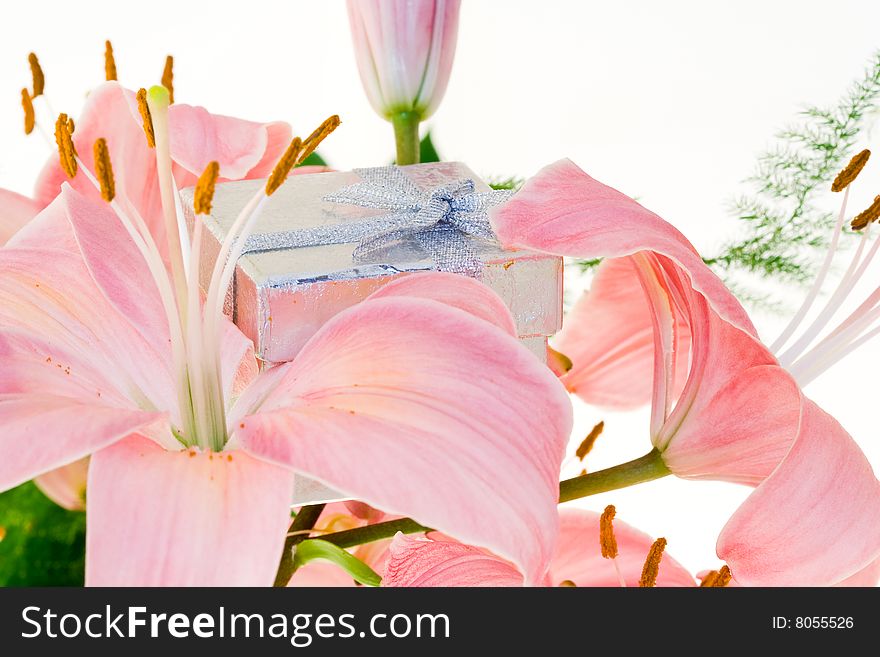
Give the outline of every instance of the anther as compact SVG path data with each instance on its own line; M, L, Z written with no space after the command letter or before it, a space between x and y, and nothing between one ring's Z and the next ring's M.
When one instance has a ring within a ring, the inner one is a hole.
M857 230L862 230L879 217L880 217L880 196L876 196L873 202L869 207L859 214L852 220L851 225L852 229Z
M23 88L21 91L22 99L22 105L24 113L24 126L25 134L30 134L33 130L35 126L35 115L31 97L27 89Z
M111 41L107 40L105 42L105 79L108 81L115 81L118 79L116 65Z
M197 214L209 214L211 211L213 197L215 189L215 185L219 175L219 163L216 161L212 161L207 166L199 178L195 188L194 199L194 209Z
M44 93L45 79L43 72L38 59L35 53L31 52L28 56L28 60L32 75L32 98L36 98Z
M100 184L102 198L109 203L112 201L115 195L115 184L109 152L106 140L103 138L98 138L94 144L93 150L95 166L95 175Z
M639 582L639 587L654 587L659 573L659 567L667 542L665 538L659 538L652 544L645 562Z
M316 150L319 144L340 125L341 121L338 115L333 115L329 117L303 141L302 152L298 161L303 161Z
M141 87L136 95L139 111L142 118L143 127L149 148L155 148L155 135L150 111L148 106L146 97L147 93L145 89Z
M601 421L595 425L578 447L575 453L578 460L583 460L592 449L597 439L602 433L604 429L604 421Z
M576 583L571 580L562 580L564 581L560 582L559 587L577 587Z
M699 587L716 588L726 587L730 582L732 578L729 567L725 565L718 571L712 570L704 577Z
M600 518L600 544L602 557L608 559L615 559L618 555L618 548L616 539L613 528L613 520L616 514L616 508L612 505L608 505L605 509Z
M173 56L169 55L166 58L165 64L161 80L161 84L168 90L169 100L169 104L173 104L174 100L173 77Z
M68 177L73 178L77 172L76 152L71 135L73 125L65 113L61 113L56 122L55 133L55 137L61 165Z
M842 191L854 181L866 164L870 156L870 150L866 149L860 152L853 157L843 170L840 171L833 181L831 189L834 193Z
M296 163L299 156L302 150L302 142L299 137L295 137L279 160L272 172L267 181L265 190L267 196L271 196L281 185L285 180L290 171Z

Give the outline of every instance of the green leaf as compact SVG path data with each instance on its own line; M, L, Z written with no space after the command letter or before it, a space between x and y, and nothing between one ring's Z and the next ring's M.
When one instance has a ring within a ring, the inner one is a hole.
M508 178L492 179L489 180L488 185L495 190L510 190L517 191L524 183L524 179L517 177L506 177Z
M328 561L338 566L351 575L354 580L364 585L377 587L381 584L381 578L369 566L343 549L327 541L316 539L308 539L298 544L294 549L294 570L314 560Z
M84 582L85 514L81 512L71 512L60 507L50 500L32 483L28 482L0 495L0 586L82 586Z
M432 141L430 131L428 131L422 139L420 143L420 163L437 162L442 161Z
M313 152L301 163L297 166L327 166L326 162L321 155L319 155L317 151Z
M748 180L751 191L731 201L731 211L741 222L742 229L737 237L722 245L721 252L707 260L731 285L733 276L754 278L757 286L761 278L773 278L795 284L804 284L814 276L822 250L828 248L836 218L834 203L827 208L825 196L833 179L854 151L860 136L869 127L880 100L880 51L876 51L864 75L855 81L834 105L827 107L809 106L801 112L794 123L778 133L772 146L760 155L754 171Z

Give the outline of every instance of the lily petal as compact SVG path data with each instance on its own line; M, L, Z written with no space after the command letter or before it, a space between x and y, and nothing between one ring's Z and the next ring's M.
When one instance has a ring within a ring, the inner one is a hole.
M646 404L651 400L654 345L654 331L652 317L645 299L645 294L632 262L627 258L615 258L604 261L597 270L589 291L583 295L566 317L562 331L555 340L556 347L572 360L573 368L561 378L567 389L588 403L607 408L624 410ZM678 393L686 381L690 338L688 326L680 316L676 333L677 345L674 355L677 360L675 389Z
M193 450L171 452L142 437L134 436L93 455L89 474L86 559L86 585L93 586L261 586L272 585L290 520L289 503L293 489L293 475L287 470L255 460L242 452L203 453Z
M172 159L196 178L211 161L218 161L223 178L229 180L264 177L269 173L291 140L291 127L285 123L258 123L221 115L210 114L204 107L175 104L169 108L169 139ZM179 186L195 183L194 177L191 182L178 179Z
M0 189L0 246L6 243L12 235L39 213L42 208L41 204L34 200L8 190Z
M243 410L252 414L232 424L243 448L258 457L290 467L388 513L410 516L468 543L484 546L518 564L531 582L540 580L552 553L557 527L558 472L571 424L571 405L559 381L510 335L462 310L432 300L412 298L375 298L334 316L305 346L294 362L269 371L265 385L258 379L240 403L251 404L263 394L263 404Z
M509 563L474 547L455 542L439 541L423 538L414 538L398 533L390 545L390 557L386 567L382 585L386 587L523 587L523 575Z
M85 510L85 496L87 480L88 467L90 459L86 457L38 476L33 480L37 487L49 498L57 504L69 510L78 511Z
M0 463L0 491L7 490L46 472L71 463L124 438L163 419L161 414L90 405L68 398L30 393L26 394L0 394L0 452L4 455Z
M613 562L602 557L600 546L600 514L582 509L570 508L560 508L561 527L559 544L551 563L550 576L551 583L558 586L561 582L568 580L580 587L616 587L621 585ZM614 532L619 551L616 561L624 580L628 586L637 586L639 581L646 557L654 540L648 535L618 519L614 519ZM664 551L660 564L656 585L664 587L695 586L692 574Z
M582 258L627 256L641 251L650 251L667 256L685 271L691 279L693 288L702 294L721 317L752 335L756 332L744 309L722 282L703 262L691 243L670 224L629 197L589 176L570 160L564 159L546 167L528 181L508 203L490 210L490 217L496 233L505 246L528 248L555 254Z
M717 544L717 554L728 563L737 581L744 585L775 586L827 586L840 582L867 567L880 556L880 486L867 460L853 440L835 420L812 402L805 400L797 439L790 452L771 476L754 491L723 528Z
M517 332L513 318L508 308L498 295L488 287L475 280L450 273L437 272L433 273L420 273L399 277L384 285L371 295L370 298L411 297L434 300L465 311L496 326L516 338Z
M85 358L92 361L88 367L96 372L94 379L110 377L115 381L117 389L124 396L157 408L170 409L176 407L172 380L167 322L157 298L158 294L133 243L106 208L91 202L69 186L26 227L18 233L0 253L0 323L30 332L35 339L60 350L78 362ZM43 358L53 354L51 349Z

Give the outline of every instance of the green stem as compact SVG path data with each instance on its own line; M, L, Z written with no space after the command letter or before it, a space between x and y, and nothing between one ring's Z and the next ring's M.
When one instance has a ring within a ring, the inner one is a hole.
M391 537L399 533L407 534L434 531L430 528L422 525L409 518L398 519L325 535L319 538L342 548L347 548Z
M560 503L630 486L660 478L671 473L663 461L659 451L654 448L651 452L637 459L609 468L562 481L560 485Z
M560 485L560 503L622 488L664 477L670 473L658 451L655 449L640 458L609 468L562 481ZM398 532L407 534L431 531L431 529L409 518L403 518L344 531L323 535L321 539L344 549L392 537Z
M397 155L395 164L402 165L415 164L420 162L420 146L419 135L420 115L414 111L404 111L392 115L391 120L394 129Z
M281 561L277 571L274 586L279 587L286 586L295 571L294 556L294 548L308 537L307 531L313 528L324 509L325 504L316 504L302 507L295 517L289 528L289 535L286 539Z

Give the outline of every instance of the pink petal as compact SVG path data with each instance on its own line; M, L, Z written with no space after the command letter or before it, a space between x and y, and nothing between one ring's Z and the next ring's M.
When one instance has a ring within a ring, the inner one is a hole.
M626 256L642 251L651 251L667 256L685 271L691 280L693 288L705 296L716 313L729 322L754 335L755 329L741 305L718 278L703 262L697 252L682 234L671 225L624 194L593 179L569 160L561 160L546 167L527 182L511 201L490 211L493 226L502 243L510 247L523 247L560 255L582 258Z
M730 481L754 486L760 484L777 466L789 450L795 435L800 413L800 394L795 382L785 370L775 365L758 365L733 374L715 394L700 395L686 419L663 452L663 459L669 469L679 477ZM715 352L722 358L725 352Z
M557 522L558 474L571 423L571 404L557 379L511 336L466 312L432 300L412 298L381 298L369 300L335 316L308 342L294 362L263 374L240 401L235 416L256 413L232 425L243 447L258 457L293 468L388 513L410 516L468 543L484 546L520 565L530 582L540 580L554 546Z
M46 472L73 462L110 445L139 430L162 420L162 414L90 405L68 398L31 393L27 394L0 394L0 454L4 455L0 463L0 491L7 490Z
M210 114L205 108L175 103L169 110L169 124L171 153L173 160L195 176L199 176L211 161L219 162L221 175L224 179L233 180L267 176L291 140L290 126L284 123L258 123L221 115Z
M170 452L141 437L132 437L93 456L89 475L86 560L86 584L92 586L267 586L273 582L290 520L289 501L293 492L292 475L286 470L253 459L240 452L203 453L193 450Z
M573 361L573 367L562 379L566 388L590 404L615 409L629 409L651 401L654 348L654 328L650 310L637 274L629 258L606 259L596 271L590 291L584 294L565 318L563 329L556 339L555 346ZM690 336L686 321L680 317L677 332L678 347L674 353L677 360L675 390L680 391L686 379Z
M720 480L757 485L772 472L788 451L797 433L801 402L800 392L791 376L779 366L771 353L753 336L723 320L709 306L701 295L670 285L670 293L680 293L687 308L692 342L692 363L686 384L659 433L652 437L654 445L663 452L663 459L672 472L681 477Z
M33 481L44 494L57 504L67 509L77 511L85 510L85 498L89 458L86 457L36 477Z
M144 219L161 249L165 249L164 228L156 170L155 151L148 147L137 109L134 93L113 82L107 82L91 91L81 114L76 121L76 128L73 138L79 156L88 169L94 173L93 145L97 139L103 137L107 142L115 178L117 197L131 203ZM60 192L62 183L66 181L76 190L87 198L103 204L99 192L81 172L69 181L60 166L57 154L52 153L37 182L35 196L42 205L48 205Z
M100 204L90 201L66 184L62 188L59 199L65 208L66 215L84 262L97 286L122 317L126 318L148 343L152 345L157 357L166 359L170 356L168 320L156 285L144 258L119 219L106 203Z
M866 568L880 556L880 485L864 455L843 428L830 416L805 399L797 439L786 458L766 481L757 488L727 523L718 539L717 554L729 564L735 579L742 585L775 586L824 586L838 583Z
M258 366L254 353L252 341L244 335L238 327L224 315L221 319L222 334L220 351L224 398L230 400L240 395L254 379L258 372Z
M6 243L19 229L36 216L43 206L38 202L9 190L0 189L0 246Z
M880 557L866 567L842 581L834 585L837 587L876 587L880 581Z
M8 327L31 335L49 349L42 357L51 357L57 349L68 363L74 362L91 370L90 381L113 381L118 392L127 397L147 398L155 408L170 409L177 407L172 379L167 324L152 281L144 271L144 261L134 250L133 244L106 209L87 200L67 186L64 192L12 239L0 254L0 328ZM83 367L78 367L73 374L80 375Z
M517 334L513 318L505 303L487 286L473 279L450 273L418 273L400 277L388 283L372 294L370 298L411 297L434 300L465 311L496 326L516 338Z
M614 563L601 556L599 524L600 514L578 508L560 508L561 531L559 544L553 558L549 575L552 585L557 586L567 579L582 587L615 587L620 585ZM616 561L627 586L637 586L648 553L654 539L622 521L615 519L613 525L619 552ZM656 586L694 586L695 582L691 574L668 554L664 553L660 565Z
M497 587L519 587L523 585L523 575L509 563L474 547L455 542L437 541L421 538L414 538L398 533L390 546L390 556L382 583L383 587L470 587L474 586Z

